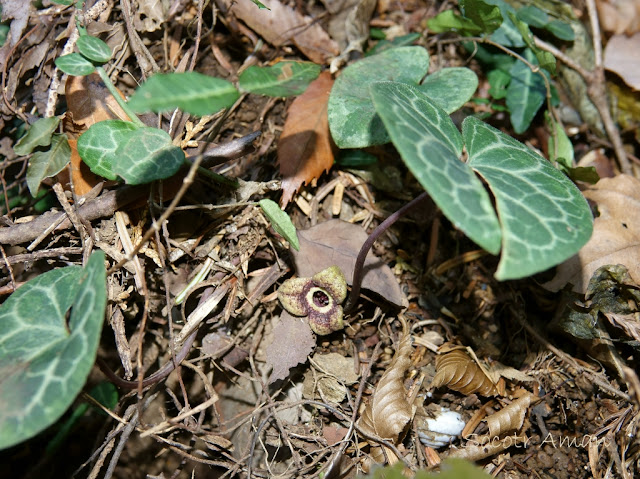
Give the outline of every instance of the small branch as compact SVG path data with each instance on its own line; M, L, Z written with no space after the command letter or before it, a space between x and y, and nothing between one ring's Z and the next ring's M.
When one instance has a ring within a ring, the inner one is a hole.
M598 17L594 0L586 0L590 18L595 61L594 71L587 70L563 52L534 36L535 45L541 49L547 51L581 76L587 85L587 94L599 113L606 133L611 143L622 172L629 175L633 175L633 170L622 142L619 131L611 115L606 86L606 82L602 60L602 49Z
M114 212L125 207L148 194L149 188L147 184L140 186L126 186L106 192L94 199L83 204L78 210L78 215L88 222L99 218L112 216ZM64 212L48 212L28 222L0 228L0 244L9 245L21 244L36 239L53 224L60 223L53 231L65 230L73 226ZM260 135L259 131L223 144L214 146L206 150L203 154L202 163L211 166L235 159L245 155L252 147L252 142ZM189 156L189 160L194 161L197 156Z

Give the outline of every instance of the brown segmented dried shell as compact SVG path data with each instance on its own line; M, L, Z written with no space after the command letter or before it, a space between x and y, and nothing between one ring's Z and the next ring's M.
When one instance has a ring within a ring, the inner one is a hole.
M431 384L435 388L445 385L451 389L468 395L475 393L485 396L494 396L498 394L496 386L472 358L468 354L461 350L454 350L436 357L436 374Z

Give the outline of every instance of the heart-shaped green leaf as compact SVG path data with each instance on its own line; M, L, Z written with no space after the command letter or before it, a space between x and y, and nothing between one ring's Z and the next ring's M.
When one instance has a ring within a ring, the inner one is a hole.
M468 164L484 178L494 194L503 236L502 255L495 277L501 280L520 278L548 269L575 254L588 240L592 231L592 216L588 204L576 186L548 162L518 141L473 117L467 117L463 124L462 132L469 155Z
M36 197L40 184L44 178L48 178L57 174L69 163L71 156L71 150L66 135L60 134L54 134L51 140L51 147L47 150L34 153L29 162L26 178L28 187L33 197Z
M95 359L106 307L106 275L103 252L96 252L90 258L85 268L74 266L55 269L40 275L25 284L12 294L0 307L0 402L0 449L7 448L33 436L55 422L66 410L80 391L84 384ZM68 324L66 319L69 309L70 313Z
M299 95L303 93L311 82L317 78L321 70L321 66L310 62L304 62L284 61L268 67L250 66L240 74L238 81L240 89L247 92L276 97L285 97Z
M32 152L37 146L47 146L51 144L52 136L60 121L60 118L56 117L40 118L30 126L26 134L18 140L14 147L14 152L18 155L26 155Z
M131 122L119 120L106 120L94 124L85 132L79 137L77 145L78 152L83 161L88 165L92 172L110 180L117 180L117 175L113 170L113 164L119 160L116 154L119 145L126 141L130 134L138 128Z
M461 135L448 115L430 98L417 87L395 82L382 82L371 85L371 93L376 110L382 119L396 148L409 169L450 221L483 248L496 255L499 251L501 238L500 227L488 194L469 166L460 160L463 144Z
M417 85L427 73L429 62L429 55L423 47L411 46L388 49L377 55L365 58L345 68L335 82L330 95L328 106L328 115L331 133L336 145L341 148L360 148L390 142L389 136L373 105L369 91L369 86L374 83L387 80Z
M239 98L239 93L230 82L195 72L157 74L152 76L138 88L129 101L129 105L134 111L142 113L150 111L157 112L170 111L177 108L191 114L200 116L213 114L224 108L231 106Z
M157 128L145 127L132 131L126 135L124 140L117 148L112 166L112 172L123 178L125 182L132 185L148 183L152 181L167 178L175 174L183 163L185 158L184 152L179 148L173 145L169 134Z
M88 60L78 53L72 53L60 57L55 60L56 66L63 72L73 76L85 76L94 72L96 68L92 62Z
M98 38L87 35L83 35L79 37L76 45L81 55L90 60L99 63L107 63L111 58L112 54L111 49L105 42Z
M445 111L450 114L463 106L471 97L478 87L478 79L475 73L471 69L460 67L453 68L444 68L434 73L427 76L419 88L425 93Z

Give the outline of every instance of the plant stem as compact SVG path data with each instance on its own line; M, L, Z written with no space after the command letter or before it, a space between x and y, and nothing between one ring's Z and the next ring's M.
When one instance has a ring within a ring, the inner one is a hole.
M124 100L121 96L119 91L116 89L103 67L99 66L96 66L96 71L111 94L119 105L137 127L147 127L136 115L133 111Z
M238 188L239 184L236 179L231 179L219 174L213 172L203 167L199 166L197 169L197 173L208 178L217 183L225 185L234 188ZM184 163L185 167L192 167L192 162L185 158Z
M345 313L350 312L358 301L363 277L363 269L365 260L368 253L374 243L380 236L384 232L398 220L419 204L428 198L428 192L423 192L417 197L392 214L376 227L364 243L358 255L354 269L351 291L350 295L344 308Z

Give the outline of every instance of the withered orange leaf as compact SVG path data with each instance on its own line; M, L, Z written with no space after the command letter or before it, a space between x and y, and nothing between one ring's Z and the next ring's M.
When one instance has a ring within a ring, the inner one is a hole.
M81 77L69 76L65 84L65 93L68 109L63 123L64 131L68 134L70 147L72 151L71 160L71 169L75 191L77 195L84 195L103 179L92 173L87 165L81 160L76 148L77 137L92 125L101 121L114 119L129 120L129 118L116 101L104 84L97 73ZM56 177L66 189L69 182L68 172L66 169Z
M106 87L97 73L81 77L73 76L69 76L65 85L65 93L67 104L68 112L74 124L81 127L83 131L99 121L114 119L129 120L129 118L121 108Z
M77 149L77 140L73 139L68 140L71 151L71 171L73 184L76 195L82 196L89 192L92 188L104 179L91 172L88 166L81 159ZM64 168L56 177L57 181L60 182L65 190L70 190L69 168Z
M294 100L289 108L287 118L278 144L278 161L282 182L283 195L280 203L284 208L302 185L316 179L324 172L330 169L334 161L334 146L332 142L328 126L327 107L329 95L333 82L331 74L323 71L316 80L312 82L304 93Z

